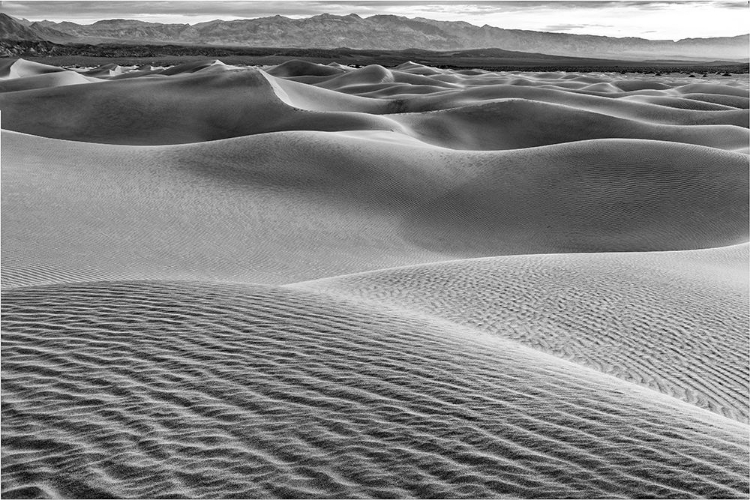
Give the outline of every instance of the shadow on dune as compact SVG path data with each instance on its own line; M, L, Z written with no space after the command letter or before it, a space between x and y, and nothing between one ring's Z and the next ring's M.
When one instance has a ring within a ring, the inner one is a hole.
M473 164L478 165L468 180L409 212L401 230L402 236L425 248L439 247L448 252L470 252L477 256L571 252L634 251L676 250L724 246L748 241L748 199L747 160L745 155L717 151L709 148L647 141L617 140L600 140L478 156Z
M390 130L399 126L388 118L360 113L306 111L290 106L281 100L267 78L256 70L234 71L215 66L208 69L200 68L194 73L182 73L166 78L116 80L87 85L85 89L78 86L66 86L0 94L0 106L3 110L3 123L6 129L53 138L91 142L134 145L160 145L208 141L285 130Z

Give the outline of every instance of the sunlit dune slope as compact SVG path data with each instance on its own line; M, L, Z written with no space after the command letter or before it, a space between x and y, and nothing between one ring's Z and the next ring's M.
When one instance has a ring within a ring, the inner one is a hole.
M7 79L0 79L0 92L11 92L53 87L91 83L95 79L70 71L61 71L42 74L23 78Z
M307 292L265 287L159 282L107 282L17 289L3 294L3 496L124 497L306 497L491 497L742 497L748 490L747 444L744 425L655 392L530 349L518 343L426 317Z
M16 60L10 59L3 59L0 63L0 78L12 78L10 79L38 76L44 74L61 72L66 71L62 68L57 67L20 59Z
M432 147L397 134L297 132L266 134L181 146L138 147L85 144L5 132L3 136L3 285L11 286L71 279L145 278L199 278L281 283L429 261L502 254L693 249L735 244L747 240L747 157L704 147L661 142L618 140L587 141L510 151L466 152Z
M293 286L364 299L376 305L384 304L436 316L504 338L513 339L525 345L659 391L747 424L749 402L747 388L750 381L748 350L748 244L718 249L678 252L539 255L466 260L394 269L320 280Z

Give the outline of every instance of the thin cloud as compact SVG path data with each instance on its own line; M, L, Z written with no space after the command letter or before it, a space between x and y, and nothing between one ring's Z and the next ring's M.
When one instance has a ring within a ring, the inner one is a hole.
M300 16L327 13L383 13L413 9L423 12L431 9L442 10L449 7L457 12L490 12L531 11L543 9L605 9L631 7L643 10L658 10L677 5L704 4L724 8L747 8L747 3L743 1L687 1L683 0L637 1L630 0L606 1L593 0L585 1L571 1L557 0L495 1L481 2L465 0L453 1L379 1L375 0L315 1L216 1L199 0L195 1L157 1L153 2L131 1L10 1L2 2L2 11L11 15L47 16L54 17L68 16L72 18L103 16L167 15L200 16L206 15L259 17L269 15L289 15Z
M553 25L549 25L544 28L544 31L556 32L561 31L569 31L575 29L579 29L587 27L586 25L578 24L557 24Z
M718 7L729 9L742 9L747 10L750 6L750 2L744 1L724 1L716 3Z

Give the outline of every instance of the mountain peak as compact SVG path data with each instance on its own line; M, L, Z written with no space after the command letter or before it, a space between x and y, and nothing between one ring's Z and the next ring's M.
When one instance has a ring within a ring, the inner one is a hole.
M36 31L31 28L26 26L14 18L4 13L0 13L0 39L38 41L43 41L46 39L38 34Z

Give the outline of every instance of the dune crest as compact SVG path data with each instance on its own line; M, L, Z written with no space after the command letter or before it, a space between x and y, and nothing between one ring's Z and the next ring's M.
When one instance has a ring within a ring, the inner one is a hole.
M722 249L675 252L533 255L464 260L372 272L291 285L295 288L325 291L345 297L358 297L375 306L382 304L436 316L538 349L664 393L740 422L748 424L748 371L739 368L750 364L746 348L750 319L743 305L748 303L748 243Z

